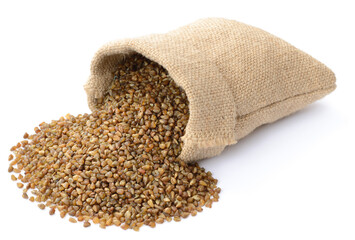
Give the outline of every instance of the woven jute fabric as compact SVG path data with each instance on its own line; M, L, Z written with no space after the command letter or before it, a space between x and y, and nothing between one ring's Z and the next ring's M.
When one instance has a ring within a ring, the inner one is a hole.
M119 40L108 43L98 50L92 61L90 77L84 87L87 93L89 107L94 111L97 98L103 98L113 79L113 74L118 63L130 54L139 53L163 66L178 85L184 89L188 97L190 116L183 139L183 149L180 157L187 162L215 156L221 153L226 146L235 143L261 125L273 122L290 114L321 98L335 89L335 77L332 71L323 64L286 42L260 29L232 20L217 18L206 18L164 34L154 34L137 38Z

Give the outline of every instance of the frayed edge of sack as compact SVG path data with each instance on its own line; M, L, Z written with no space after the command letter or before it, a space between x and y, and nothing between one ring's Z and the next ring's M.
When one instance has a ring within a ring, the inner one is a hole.
M225 147L226 146L235 144L238 142L235 137L219 138L215 139L207 140L195 139L183 136L182 138L183 144L183 148L187 145L199 148L207 148L223 146Z

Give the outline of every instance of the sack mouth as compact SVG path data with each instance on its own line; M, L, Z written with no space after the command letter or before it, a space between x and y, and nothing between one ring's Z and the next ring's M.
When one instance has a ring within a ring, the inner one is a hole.
M91 110L95 110L96 103L99 99L104 97L113 80L115 69L118 63L124 61L125 58L133 54L140 54L165 68L175 83L185 91L189 104L190 117L186 127L184 136L182 137L183 147L180 157L186 161L196 160L197 157L193 157L191 153L188 154L184 151L187 145L191 148L207 149L211 147L218 147L222 149L226 146L236 143L235 119L236 119L234 100L225 80L214 84L214 86L200 85L195 85L194 77L201 75L202 77L205 70L212 71L219 75L219 70L213 63L207 62L208 66L203 65L207 61L195 62L196 66L191 66L190 62L182 56L176 56L172 58L165 54L157 51L157 49L138 39L126 39L104 45L95 55L91 67L91 74L87 83L84 87L88 97L88 105ZM209 121L222 123L218 129L208 129ZM221 75L215 78L221 80ZM217 98L219 101L212 101ZM204 55L200 51L199 54Z

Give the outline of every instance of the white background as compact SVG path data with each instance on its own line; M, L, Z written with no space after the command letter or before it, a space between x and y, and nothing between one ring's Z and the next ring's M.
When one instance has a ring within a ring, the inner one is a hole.
M355 239L355 137L354 109L355 101L355 25L354 8L349 1L234 1L147 1L33 1L0 1L0 97L1 109L0 128L1 208L0 239L185 239L343 239ZM166 223L155 228L143 227L140 232L124 231L120 228L110 227L104 230L95 225L85 230L80 224L72 224L56 215L50 217L48 212L39 210L35 204L21 198L21 192L7 174L9 149L22 138L25 131L33 132L33 128L42 121L50 121L68 113L75 114L89 112L83 85L88 77L91 58L99 47L110 40L165 32L203 17L224 17L240 21L263 29L287 41L324 63L336 73L338 87L335 92L294 115L258 129L234 146L228 147L221 156L201 161L201 165L213 173L222 189L220 201L196 216L178 222Z

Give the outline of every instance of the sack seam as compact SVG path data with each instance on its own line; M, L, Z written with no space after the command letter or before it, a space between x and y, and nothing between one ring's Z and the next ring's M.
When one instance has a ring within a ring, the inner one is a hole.
M330 90L336 87L336 84L334 84L330 86L329 87L317 89L312 91L299 94L294 95L272 103L257 109L253 111L243 115L237 116L237 120L254 114L262 110L267 108L272 107L272 106L282 102L285 101L295 98L307 95L321 91L328 90Z

